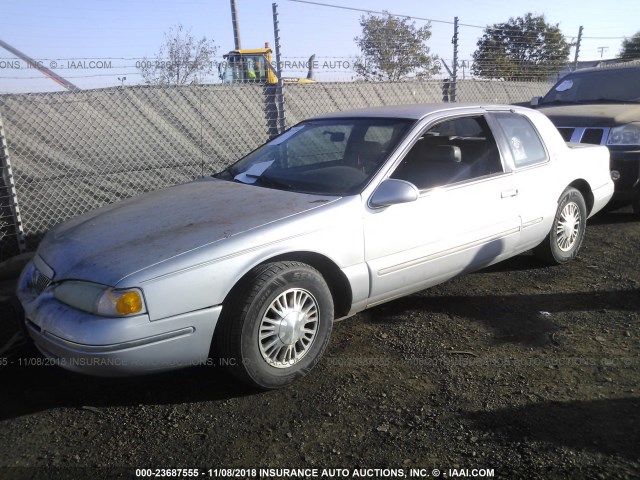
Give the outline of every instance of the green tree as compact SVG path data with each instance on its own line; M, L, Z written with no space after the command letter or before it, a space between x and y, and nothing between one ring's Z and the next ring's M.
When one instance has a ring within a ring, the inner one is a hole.
M384 16L367 15L361 17L360 22L362 29L362 35L354 39L362 54L354 61L354 71L365 80L376 81L397 81L412 77L426 77L438 72L439 68L435 64L436 56L429 55L430 50L426 43L431 36L431 25L427 22L423 27L418 28L406 18L401 19L384 12Z
M145 82L154 85L183 85L200 82L203 76L213 72L214 60L217 48L213 42L203 37L198 40L192 36L190 31L185 29L182 24L177 24L165 34L165 42L160 48L155 59L144 58L139 69Z
M629 39L625 38L622 43L622 49L619 57L623 60L629 60L640 59L640 30Z
M546 22L544 16L535 16L531 13L527 13L524 17L510 18L508 22L487 27L477 44L477 48L473 55L474 62L472 68L473 74L481 77L493 79L530 81L537 80L546 80L566 66L571 45L564 38L558 25L551 25Z

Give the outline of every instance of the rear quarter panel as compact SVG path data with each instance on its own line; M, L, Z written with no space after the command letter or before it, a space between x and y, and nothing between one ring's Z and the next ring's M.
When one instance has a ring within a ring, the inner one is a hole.
M527 114L534 123L545 143L550 157L551 175L547 184L552 190L547 193L555 195L556 201L567 186L583 181L587 184L592 194L598 196L598 192L606 199L608 190L613 191L613 181L611 180L609 162L610 154L607 148L599 145L579 144L566 143L552 122L540 112L528 110ZM609 199L592 206L589 217L598 212Z

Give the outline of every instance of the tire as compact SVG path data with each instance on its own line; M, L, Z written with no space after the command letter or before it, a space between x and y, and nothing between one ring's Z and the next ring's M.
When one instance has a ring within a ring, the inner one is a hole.
M262 389L272 389L284 387L304 376L318 363L328 343L331 334L334 312L333 300L329 289L323 277L317 270L303 263L291 261L284 261L261 265L253 269L236 287L223 307L221 322L216 332L214 349L222 364L226 365L237 378L250 386Z
M585 233L587 214L586 204L582 195L577 189L569 187L561 195L551 229L544 241L533 250L535 256L544 263L552 265L567 263L575 258L583 242Z

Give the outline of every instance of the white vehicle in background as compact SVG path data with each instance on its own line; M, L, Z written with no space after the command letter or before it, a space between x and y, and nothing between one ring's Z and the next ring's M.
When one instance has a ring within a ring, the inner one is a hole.
M119 202L61 224L48 233L21 277L17 293L26 313L26 327L39 350L65 368L100 375L131 375L178 368L208 361L211 349L243 381L261 388L280 388L311 371L328 344L334 318L345 318L365 309L442 282L464 272L480 269L533 248L537 256L549 263L563 263L575 258L583 241L587 218L600 211L613 195L607 147L567 145L551 122L541 112L512 106L441 104L388 107L330 114L302 122L214 176Z

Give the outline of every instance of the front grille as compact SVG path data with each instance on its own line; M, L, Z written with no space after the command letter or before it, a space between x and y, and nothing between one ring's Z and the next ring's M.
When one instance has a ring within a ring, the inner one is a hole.
M605 145L609 134L610 129L607 127L568 127L565 126L561 127L556 127L566 143L571 141L579 143L601 145Z
M38 294L42 293L49 285L51 283L51 279L35 268L30 282L32 287L36 292Z
M604 130L601 128L586 128L579 143L582 143L600 145L602 141L604 134Z
M573 134L574 130L574 128L563 127L559 127L558 129L564 140L567 142L571 141L571 138Z

